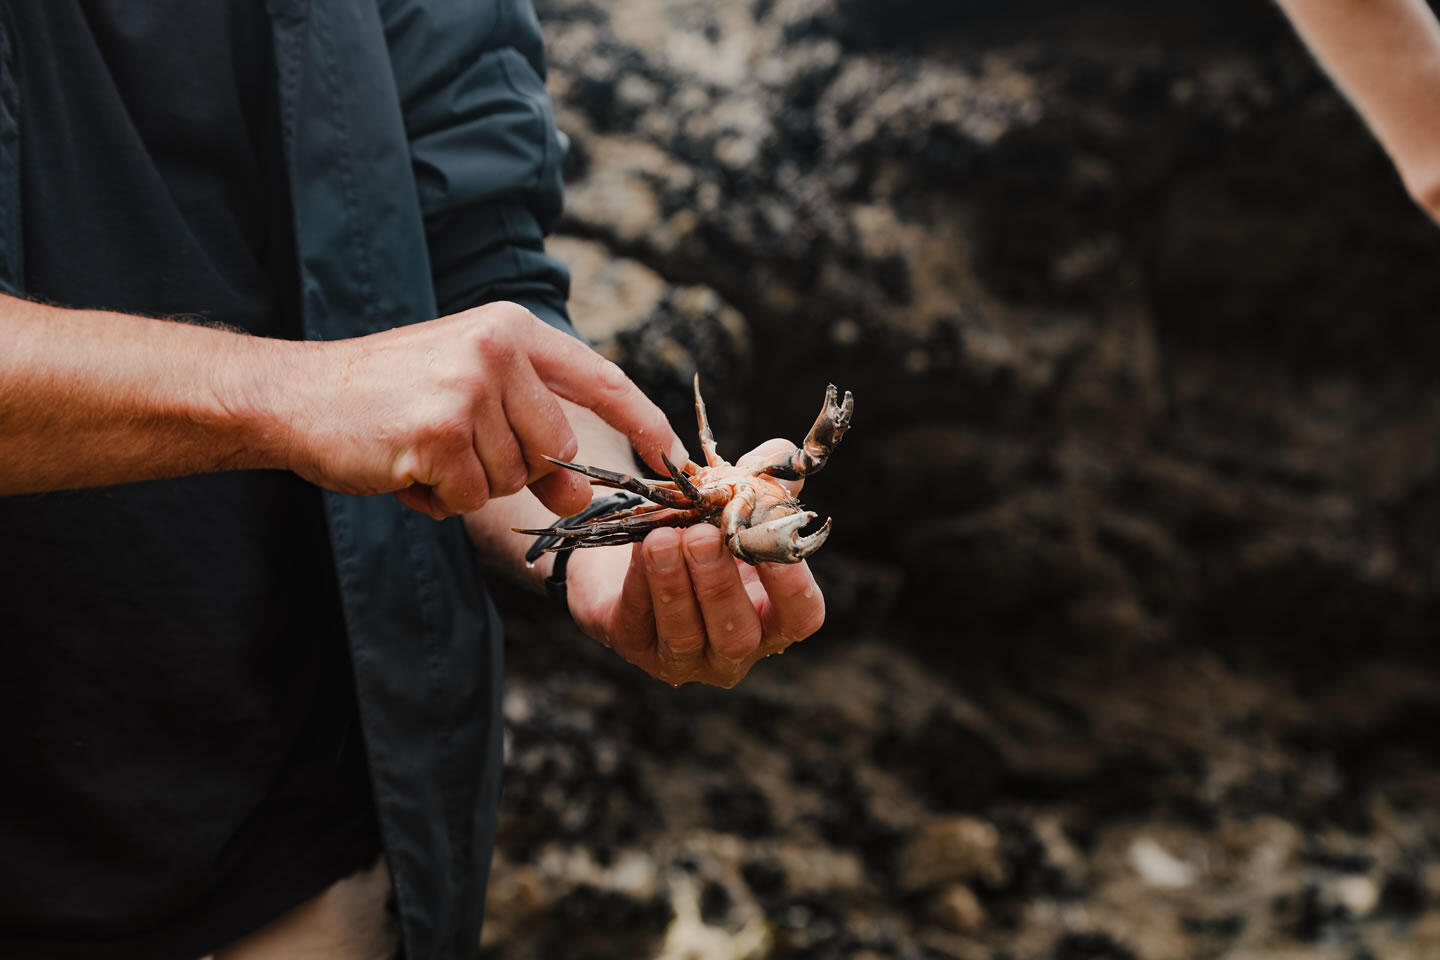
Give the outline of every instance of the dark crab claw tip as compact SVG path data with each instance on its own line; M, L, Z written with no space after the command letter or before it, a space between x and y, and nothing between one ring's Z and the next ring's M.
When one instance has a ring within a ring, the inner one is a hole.
M784 549L789 549L803 538L798 536L798 531L815 519L817 514L811 511L803 511L772 520L753 528L764 533Z
M845 391L842 400L837 387L831 383L827 387L823 411L825 416L838 426L848 426L853 413L854 403L852 391Z
M799 559L807 558L818 550L828 538L831 528L831 518L827 518L821 528L813 534L805 536L796 537L794 541L794 547Z

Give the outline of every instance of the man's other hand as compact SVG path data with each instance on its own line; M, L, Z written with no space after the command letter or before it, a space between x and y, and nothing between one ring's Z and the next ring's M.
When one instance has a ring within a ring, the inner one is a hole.
M746 565L725 550L720 531L709 523L682 529L667 528L651 532L640 545L578 549L569 562L567 574L569 609L580 628L650 674L670 684L698 682L730 688L740 681L757 661L817 632L825 618L825 601L807 563ZM767 442L751 454L762 454L789 445L779 439ZM800 482L785 484L798 493Z
M340 492L366 495L393 492L407 505L436 518L477 510L492 498L506 496L528 486L550 510L563 516L580 510L590 499L590 485L579 475L555 467L544 456L568 459L576 454L577 442L557 399L561 397L590 410L621 433L659 470L661 447L683 463L684 447L660 411L617 366L514 303L494 303L448 317L355 339L312 345L299 372L303 384L287 445L290 468L312 482Z

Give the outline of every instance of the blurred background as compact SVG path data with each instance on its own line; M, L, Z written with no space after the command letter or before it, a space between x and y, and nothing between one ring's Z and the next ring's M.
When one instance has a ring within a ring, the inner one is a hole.
M764 661L735 692L665 687L613 658L536 604L516 598L509 621L508 774L485 936L487 958L1120 960L1440 957L1440 531L1439 230L1411 205L1389 163L1268 3L1257 0L536 0L547 38L557 122L570 139L567 212L551 247L573 268L576 324L663 404L687 440L694 434L688 379L700 371L723 453L738 454L770 436L803 437L830 381L856 394L855 428L803 498L836 526L812 564L829 597L828 626L788 656Z

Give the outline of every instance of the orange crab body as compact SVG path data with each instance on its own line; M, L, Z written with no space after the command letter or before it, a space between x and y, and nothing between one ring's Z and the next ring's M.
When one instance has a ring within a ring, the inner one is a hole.
M805 509L779 480L795 480L818 473L849 428L853 411L853 396L847 391L840 402L835 385L828 386L823 409L803 444L764 458L744 458L732 465L718 454L701 395L698 374L695 379L696 412L706 466L687 462L681 470L661 454L671 478L666 481L647 481L614 471L556 460L557 464L582 473L598 484L629 491L648 502L544 530L521 530L517 532L555 537L546 550L557 551L640 541L650 531L663 526L683 527L706 521L720 527L729 552L748 563L770 562L795 563L813 554L827 539L831 525L829 520L811 534L802 532L818 515Z

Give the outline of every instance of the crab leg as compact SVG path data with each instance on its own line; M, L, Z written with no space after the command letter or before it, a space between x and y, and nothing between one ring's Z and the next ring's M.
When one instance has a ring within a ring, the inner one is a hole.
M746 486L737 488L734 495L724 509L721 516L720 528L725 541L731 553L753 564L754 561L749 558L739 544L739 534L748 526L750 517L756 505L757 497L754 487Z
M719 454L709 422L705 404L701 395L699 375L697 371L694 377L695 406L702 449L708 466L712 467L729 465Z
M641 516L649 515L662 510L673 509L661 505L650 503L646 503L634 507L617 510L597 516L585 522L590 523L601 523Z
M545 459L558 465L583 474L602 485L626 490L662 505L679 509L686 509L695 506L696 501L687 496L684 492L650 484L632 476L603 468L573 463L565 461L545 455Z
M677 468L670 460L662 448L660 452L661 460L680 492L690 499L691 503L698 504L702 499L700 493L691 480L689 476Z
M576 527L558 527L541 530L516 530L520 533L540 535L548 534L565 538L560 542L545 548L545 553L577 548L605 546L641 541L649 532L662 527L686 527L705 520L707 511L699 508L688 510L662 510L612 521L587 523Z
M839 402L837 388L831 383L827 388L824 404L803 445L781 453L757 467L757 471L780 479L795 480L817 473L824 467L830 455L849 429L853 413L853 397L850 391L845 392L843 402Z

